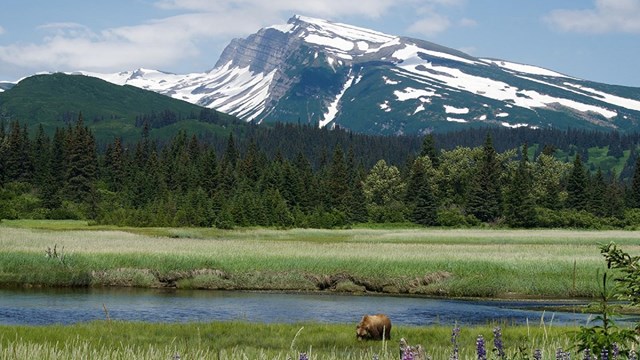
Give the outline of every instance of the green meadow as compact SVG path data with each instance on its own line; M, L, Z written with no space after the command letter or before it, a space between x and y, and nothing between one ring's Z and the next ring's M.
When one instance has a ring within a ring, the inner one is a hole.
M392 339L388 341L358 341L355 337L355 325L306 323L296 324L254 324L242 322L176 324L162 324L99 321L66 326L29 327L25 326L0 326L0 359L89 359L98 360L137 359L142 360L173 359L177 354L182 359L214 359L219 360L268 359L301 359L300 353L306 353L309 359L337 360L342 359L365 360L378 359L383 360L399 358L399 339L406 338L410 345L421 344L431 359L448 359L454 350L451 341L452 328L443 326L415 327L396 326L392 331ZM531 358L536 349L540 350L544 359L554 359L558 348L571 352L574 328L568 328L539 323L526 326L502 326L502 338L508 359ZM462 328L458 339L459 359L476 359L476 341L479 335L483 335L489 355L493 348L493 325Z
M595 298L599 291L597 275L606 269L598 246L612 241L631 254L640 254L640 231L622 231L451 229L401 227L330 230L304 229L282 230L260 228L228 230L205 228L125 228L89 226L85 221L19 221L0 222L0 287L171 287L189 289L312 291L457 297L512 298ZM304 352L309 359L398 359L398 339L405 338L412 344L421 344L432 359L448 359L452 353L451 327L439 326L417 327L395 325L390 342L358 342L355 338L355 324L262 324L242 322L224 322L173 324L111 321L107 320L72 325L26 326L0 326L0 359L171 359L178 355L183 359L299 359ZM462 328L459 340L459 359L476 359L476 338L483 335L490 353L495 325L501 325L507 359L532 359L534 350L540 350L544 359L555 359L558 348L571 351L576 327L555 326L551 323L533 323L526 326L494 324Z
M5 287L38 286L47 287L70 286L94 286L171 287L188 289L281 290L388 293L455 297L526 298L559 298L576 297L593 298L598 292L597 273L606 267L597 245L614 241L631 254L640 253L640 232L630 231L441 229L410 228L325 230L307 229L280 230L268 229L223 230L206 228L134 228L92 227L83 222L3 221L0 225L0 284Z

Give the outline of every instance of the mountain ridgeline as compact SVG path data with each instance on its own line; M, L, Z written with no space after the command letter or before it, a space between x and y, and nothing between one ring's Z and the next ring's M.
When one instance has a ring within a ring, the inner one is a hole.
M203 134L228 133L222 126L245 125L235 117L133 86L119 86L94 77L56 73L28 77L6 91L0 93L0 117L7 125L14 120L29 128L33 135L40 125L50 136L58 128L73 125L81 114L95 135L99 142L111 142L115 136L127 141L136 141L140 137L142 126L146 123L158 138L171 138L177 130L182 129Z
M588 81L539 67L495 59L474 57L459 51L423 40L386 34L354 26L301 16L294 16L287 23L264 28L243 39L233 39L225 49L213 69L207 72L180 75L145 69L114 74L84 73L119 84L130 84L234 115L243 120L259 123L272 122L289 122L328 126L339 126L354 132L372 134L423 134L479 127L512 127L636 131L640 122L640 88L610 85Z

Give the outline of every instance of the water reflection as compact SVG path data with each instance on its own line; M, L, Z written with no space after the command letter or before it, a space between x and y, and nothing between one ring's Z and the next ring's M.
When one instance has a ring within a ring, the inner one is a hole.
M211 291L179 291L127 289L86 289L78 290L0 290L0 324L40 325L61 323L66 324L96 320L104 320L108 316L115 320L158 322L197 322L243 320L254 322L295 322L314 321L330 323L357 323L363 314L383 312L390 316L394 324L419 326L435 324L454 325L483 324L501 322L513 324L538 323L542 321L559 325L584 325L590 317L586 314L540 310L540 306L555 306L559 302L495 301L465 301L440 299L322 294L295 294Z

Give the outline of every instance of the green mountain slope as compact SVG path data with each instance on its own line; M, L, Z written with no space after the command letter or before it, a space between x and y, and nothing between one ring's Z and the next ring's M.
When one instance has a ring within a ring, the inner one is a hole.
M109 141L118 136L131 141L140 135L143 119L164 116L171 119L152 125L151 135L160 138L174 135L173 131L168 136L162 128L170 125L173 130L183 129L195 133L217 133L226 132L222 126L230 124L242 124L234 117L220 113L183 101L131 86L118 86L100 79L81 75L57 74L37 75L24 79L11 89L0 93L0 115L6 122L16 120L28 126L30 131L34 131L41 123L49 134L57 127L64 127L76 120L81 112L85 123L92 129L98 140ZM207 115L207 120L203 119L203 113Z

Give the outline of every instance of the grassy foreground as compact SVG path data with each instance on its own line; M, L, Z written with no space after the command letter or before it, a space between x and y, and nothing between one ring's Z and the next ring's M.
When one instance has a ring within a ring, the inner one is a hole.
M614 241L631 254L640 253L640 231L618 231L435 229L363 229L335 230L296 229L292 230L248 229L241 230L146 228L103 228L91 227L82 222L4 221L0 224L0 286L111 286L170 287L200 289L243 289L364 292L431 295L457 297L594 297L598 290L596 271L605 267L597 245ZM44 256L47 249L52 250L48 257Z
M355 340L355 327L351 325L333 325L313 323L297 324L252 324L241 322L177 324L155 324L100 321L67 326L21 327L0 326L0 359L90 359L97 360L134 359L145 360L170 359L177 354L183 359L291 359L298 360L303 352L311 359L377 359L399 359L399 338L406 338L411 345L421 344L433 359L448 359L453 350L451 339L452 328L439 326L429 327L394 327L391 340L387 342L359 341ZM542 351L543 359L554 359L558 347L569 352L573 339L571 333L575 328L554 327L547 324L538 324L529 326L502 326L502 337L508 359L531 357L536 348ZM461 328L458 340L460 359L476 359L476 340L479 334L484 337L488 354L493 348L493 326Z

